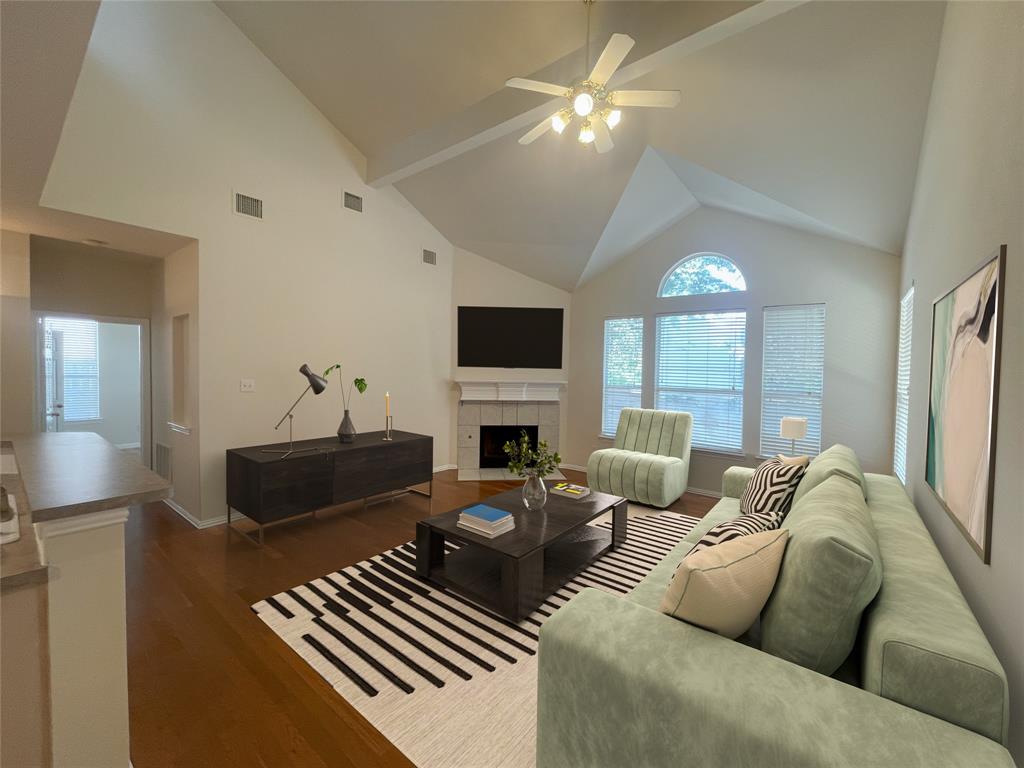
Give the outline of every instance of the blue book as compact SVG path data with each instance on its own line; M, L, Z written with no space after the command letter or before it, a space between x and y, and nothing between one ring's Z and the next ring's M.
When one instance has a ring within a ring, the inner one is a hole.
M478 519L487 523L493 524L511 516L510 512L492 507L482 504L478 504L462 511L461 515Z

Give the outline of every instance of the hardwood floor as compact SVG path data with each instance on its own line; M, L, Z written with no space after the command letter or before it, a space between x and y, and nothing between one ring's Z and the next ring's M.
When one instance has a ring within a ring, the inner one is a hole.
M454 470L435 474L432 500L410 494L363 509L361 503L349 504L267 528L262 550L223 526L198 531L161 502L133 510L126 527L126 551L131 747L134 768L203 767L273 768L411 766L409 762L256 617L249 607L253 602L302 582L359 561L414 538L415 523L426 516L482 499L519 484L507 482L456 482ZM715 499L688 494L671 509L700 518L714 503ZM566 472L572 482L586 482L582 473Z

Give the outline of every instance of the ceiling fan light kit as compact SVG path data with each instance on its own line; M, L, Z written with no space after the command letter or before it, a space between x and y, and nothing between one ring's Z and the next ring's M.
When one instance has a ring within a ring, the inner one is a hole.
M594 99L587 90L582 90L573 98L573 108L576 114L581 117L587 117L592 112L594 105Z
M507 81L506 86L566 98L568 105L540 123L520 138L518 143L528 145L552 128L559 135L578 117L582 120L578 138L579 143L585 145L594 144L598 153L605 153L614 147L609 133L622 119L621 107L648 107L671 108L677 106L680 100L680 92L667 90L636 90L608 91L606 85L636 42L628 35L616 33L611 38L587 78L571 86L564 86L523 78L512 78ZM589 13L593 0L584 0L588 11L587 26L586 63L589 67Z
M590 121L586 119L583 123L580 130L578 138L579 142L583 144L589 144L595 140L595 133Z

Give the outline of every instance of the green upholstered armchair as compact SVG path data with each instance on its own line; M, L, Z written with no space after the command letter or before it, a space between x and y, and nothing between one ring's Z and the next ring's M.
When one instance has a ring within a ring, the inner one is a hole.
M599 492L623 496L635 502L665 509L685 492L687 485L691 445L692 417L689 413L626 408L621 411L613 448L597 450L589 458L587 467L588 485Z

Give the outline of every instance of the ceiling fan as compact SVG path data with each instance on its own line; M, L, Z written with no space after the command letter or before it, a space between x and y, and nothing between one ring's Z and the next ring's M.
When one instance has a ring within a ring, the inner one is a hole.
M569 87L525 78L511 78L505 84L510 87L563 97L568 101L568 105L540 123L520 138L519 143L523 145L531 143L549 130L554 130L560 134L578 117L582 120L578 137L579 142L584 145L594 144L598 153L604 153L614 148L610 133L621 120L621 107L648 107L671 108L680 104L680 92L675 90L607 90L607 84L635 43L629 35L616 33L611 38L587 77L576 81ZM587 7L586 66L589 66L590 10L593 0L583 0Z

